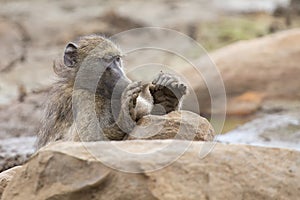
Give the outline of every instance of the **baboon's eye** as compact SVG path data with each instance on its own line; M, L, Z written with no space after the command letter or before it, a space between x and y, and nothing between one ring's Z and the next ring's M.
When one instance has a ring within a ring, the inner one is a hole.
M113 58L111 57L106 57L102 58L103 61L107 63L109 63L113 62Z

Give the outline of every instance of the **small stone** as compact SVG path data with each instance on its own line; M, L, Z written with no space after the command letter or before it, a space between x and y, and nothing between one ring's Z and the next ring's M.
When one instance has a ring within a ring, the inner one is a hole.
M183 140L206 141L212 141L214 138L214 130L208 120L192 112L186 111L175 111L169 113L165 115L151 115L145 116L140 120L127 139L129 140L140 139L154 140L155 139L179 139Z

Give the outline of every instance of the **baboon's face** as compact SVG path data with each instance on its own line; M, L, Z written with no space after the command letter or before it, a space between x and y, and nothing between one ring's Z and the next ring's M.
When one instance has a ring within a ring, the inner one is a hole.
M98 82L98 86L97 90L107 96L107 95L111 94L115 87L118 82L123 82L128 83L129 81L125 74L123 70L121 55L121 51L117 48L115 44L108 40L99 36L89 36L80 39L77 43L69 43L66 48L64 58L64 63L67 67L76 68L77 72L77 76L80 80L80 84L85 88L92 89L92 85Z
M101 62L100 67L104 67L105 70L104 71L99 82L99 84L105 84L108 88L113 87L114 87L117 82L120 79L125 77L125 74L123 70L123 66L122 62L121 55L116 55L112 56L108 56L101 59Z

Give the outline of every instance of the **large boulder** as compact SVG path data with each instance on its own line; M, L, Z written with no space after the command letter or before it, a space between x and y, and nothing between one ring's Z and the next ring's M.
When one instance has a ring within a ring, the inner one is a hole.
M266 100L274 99L293 100L298 100L300 97L300 85L298 80L300 72L300 28L286 31L247 41L238 42L220 49L210 54L210 57L204 56L194 63L201 67L203 76L213 84L219 77L214 74L210 74L214 65L211 60L215 63L220 73L225 85L226 93L228 99L227 106L227 114L249 114L256 111L262 104ZM203 112L210 112L210 101L211 97L208 92L207 87L201 76L193 69L189 68L182 71L186 77L188 77L191 85L198 95L199 102ZM224 95L222 92L218 94L214 94L213 98L217 99ZM207 86L213 88L212 84Z
M298 199L300 186L299 180L300 176L300 152L282 149L237 145L216 144L215 146L206 142L196 142L173 140L166 140L162 141L125 141L121 142L57 143L47 146L35 154L16 174L3 192L2 200L47 199L164 199ZM200 158L201 149L211 147L211 152L205 157Z

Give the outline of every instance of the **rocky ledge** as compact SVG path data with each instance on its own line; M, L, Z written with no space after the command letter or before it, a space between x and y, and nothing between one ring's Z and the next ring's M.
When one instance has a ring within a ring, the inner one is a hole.
M134 140L136 141L108 142L74 143L69 142L52 144L40 150L22 167L16 169L15 173L10 172L9 175L15 174L10 182L6 180L7 185L2 196L2 200L35 199L154 199L292 199L299 198L300 184L300 152L284 149L257 147L242 145L231 145L209 142L196 142L175 140L151 141Z

